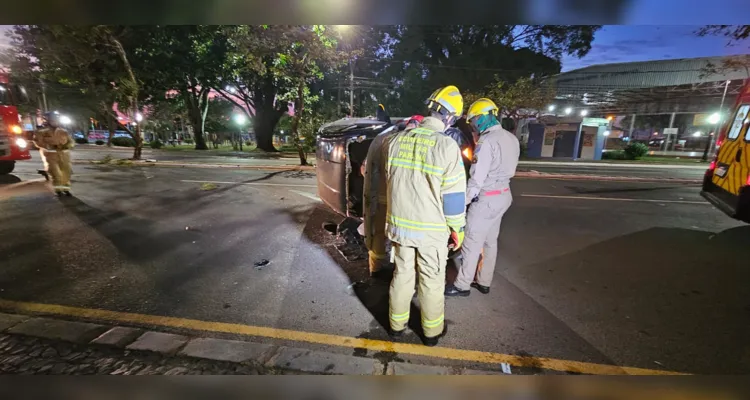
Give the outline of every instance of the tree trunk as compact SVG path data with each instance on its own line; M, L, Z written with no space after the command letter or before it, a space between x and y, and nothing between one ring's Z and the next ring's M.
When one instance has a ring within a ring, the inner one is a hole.
M299 123L303 115L304 107L304 83L301 83L298 88L298 99L297 106L299 106L295 108L295 116L292 122L292 132L296 140L296 144L300 161L300 166L306 166L308 165L304 148L300 140L300 136L298 131Z
M116 118L111 114L113 113L107 113L107 126L109 131L109 135L107 139L107 146L110 147L112 146L112 140L116 130Z
M193 128L194 137L196 150L208 150L203 132L203 111L201 108L200 100L204 95L192 96L187 88L183 90L183 94L187 108L188 113L188 117ZM196 97L198 98L191 98Z
M133 158L135 160L140 160L142 155L143 139L142 135L141 134L141 127L140 123L137 123L134 137L135 143L136 144L134 149Z
M270 107L264 106L264 108L256 109L256 113L253 119L253 127L255 132L257 143L257 148L267 152L275 152L279 151L273 146L273 131L284 112L282 111L274 110L272 104Z

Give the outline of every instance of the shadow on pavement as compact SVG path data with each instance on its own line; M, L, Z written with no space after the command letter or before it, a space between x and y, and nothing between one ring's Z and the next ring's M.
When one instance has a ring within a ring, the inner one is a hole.
M200 233L187 230L178 230L163 232L158 229L157 223L153 221L135 217L120 211L104 211L89 205L75 196L61 199L65 207L84 223L97 231L106 238L126 257L134 261L139 262L150 260L170 252L180 246L193 241Z
M364 307L372 314L373 320L368 329L357 336L361 338L383 340L392 340L387 333L389 326L389 278L383 279L370 279L367 259L349 262L339 252L334 245L336 237L322 227L327 223L332 222L339 224L344 218L331 211L324 205L320 205L312 211L303 232L303 236L316 245L327 252L328 256L337 264L349 279L350 285L348 289L350 294L355 295ZM420 339L422 332L419 308L412 302L407 334L404 338L403 342L421 343Z
M4 185L13 184L21 182L21 180L18 176L10 174L6 175L0 175L0 185Z
M700 373L750 373L747 340L750 335L750 265L750 226L741 226L717 233L677 228L653 228L614 238L557 257L532 264L519 266L512 279L515 284L598 349L623 364Z

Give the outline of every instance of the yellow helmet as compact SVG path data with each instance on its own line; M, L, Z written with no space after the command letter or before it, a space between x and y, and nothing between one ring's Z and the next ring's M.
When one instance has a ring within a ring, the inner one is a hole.
M463 99L457 87L452 85L435 90L425 102L430 110L442 114L440 115L460 117L463 112Z
M475 117L479 115L490 114L497 116L499 109L495 103L491 100L486 98L481 98L472 103L467 112L466 119L468 121Z

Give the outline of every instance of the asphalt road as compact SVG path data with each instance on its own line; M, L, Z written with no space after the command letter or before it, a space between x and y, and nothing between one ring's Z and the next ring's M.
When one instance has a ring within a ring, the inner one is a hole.
M314 173L182 168L75 166L74 198L55 199L37 179L35 163L19 163L18 174L0 179L0 298L233 323L387 340L383 325L387 319L387 286L368 282L365 262L347 263L333 247L335 239L322 228L323 223L341 220L316 199ZM696 186L665 183L633 183L575 180L517 179L511 184L515 202L503 221L498 264L490 296L473 292L469 298L446 299L449 335L440 342L442 347L706 374L750 374L750 268L750 227L735 222L702 200ZM419 344L417 337L410 333L406 341ZM255 262L270 261L264 268L255 268ZM327 350L351 353L351 349L335 348ZM408 361L416 356L395 355Z

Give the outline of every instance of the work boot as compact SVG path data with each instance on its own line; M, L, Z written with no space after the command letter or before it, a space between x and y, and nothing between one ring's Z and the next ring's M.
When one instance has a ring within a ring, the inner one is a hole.
M444 294L447 297L468 297L472 291L468 290L461 290L456 287L452 284L448 284L445 289Z
M399 330L401 331L396 331L391 328L388 328L388 335L393 339L399 339L403 337L406 330L407 329Z
M442 333L437 336L428 338L429 337L424 337L423 342L425 346L432 347L436 346L441 338L445 336L447 333L447 325L444 325L444 329L443 329Z
M470 286L476 289L483 294L489 294L490 291L490 287L481 285L476 282L473 282Z

